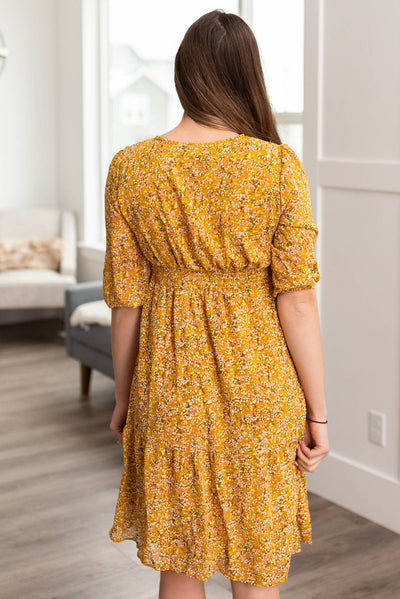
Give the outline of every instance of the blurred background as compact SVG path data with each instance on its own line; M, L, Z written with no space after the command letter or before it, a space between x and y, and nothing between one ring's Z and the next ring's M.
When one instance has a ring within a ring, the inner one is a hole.
M301 157L310 183L314 217L319 229L316 251L321 277L317 290L323 338L331 453L315 472L307 475L314 543L293 556L289 579L281 587L282 599L400 598L400 35L400 3L396 0L241 0L183 2L171 0L0 0L0 387L2 418L0 445L2 506L0 516L3 539L0 560L0 595L8 599L48 599L157 598L159 574L137 560L135 542L113 543L108 539L122 471L122 452L108 428L114 403L109 311L102 298L102 273L105 247L104 186L111 158L120 148L168 131L178 124L183 114L174 86L173 67L175 54L187 28L202 14L218 8L241 15L251 26L259 44L267 89L278 121L281 136ZM207 597L230 598L229 581L218 572L206 583Z

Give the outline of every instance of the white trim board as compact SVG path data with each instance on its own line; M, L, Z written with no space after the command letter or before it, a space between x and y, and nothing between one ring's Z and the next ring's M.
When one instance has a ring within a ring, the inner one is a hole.
M318 173L317 178L318 184L322 187L355 189L371 191L380 191L394 193L400 193L400 162L394 161L365 161L343 160L333 160L323 159L318 162Z
M306 474L307 478L307 487L309 491L316 494L374 522L391 530L396 533L400 534L400 484L398 480L347 458L331 450L327 457L315 472Z

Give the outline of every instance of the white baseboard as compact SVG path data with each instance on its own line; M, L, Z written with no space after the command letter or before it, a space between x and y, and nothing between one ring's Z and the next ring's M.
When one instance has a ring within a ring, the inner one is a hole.
M400 534L400 481L394 478L345 457L331 450L326 458L313 473L306 473L308 490L351 511L393 531Z

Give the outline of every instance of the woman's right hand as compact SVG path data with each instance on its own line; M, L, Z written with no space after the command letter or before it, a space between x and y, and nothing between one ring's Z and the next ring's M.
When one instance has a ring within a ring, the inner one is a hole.
M304 434L304 438L300 440L297 446L296 467L300 470L308 472L313 472L324 458L329 454L329 448L327 424L316 423L307 419Z

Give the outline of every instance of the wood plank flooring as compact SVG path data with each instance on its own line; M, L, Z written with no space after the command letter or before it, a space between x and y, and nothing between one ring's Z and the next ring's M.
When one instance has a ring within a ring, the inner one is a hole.
M142 564L136 555L136 544L130 540L117 544L108 539L108 531L111 526L122 470L122 451L108 427L113 407L113 380L93 371L90 402L81 401L79 393L79 364L66 355L63 338L58 334L63 328L62 320L0 326L0 360L1 420L0 453L1 464L0 559L0 597L6 599L158 599L159 572ZM280 585L281 599L400 599L400 536L309 492L313 537L313 546L302 544L302 551L293 556L288 580ZM229 580L218 572L206 582L207 599L227 599L231 596Z

